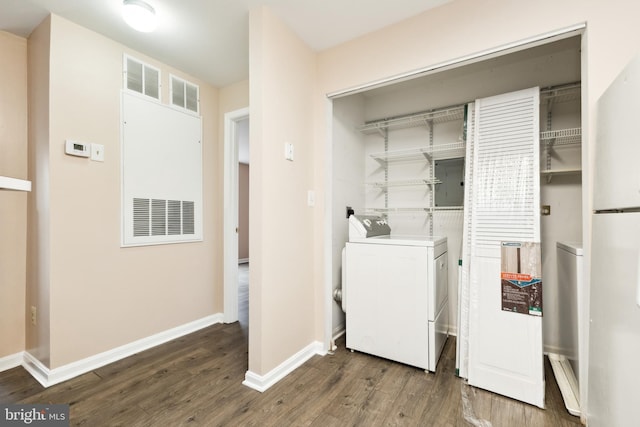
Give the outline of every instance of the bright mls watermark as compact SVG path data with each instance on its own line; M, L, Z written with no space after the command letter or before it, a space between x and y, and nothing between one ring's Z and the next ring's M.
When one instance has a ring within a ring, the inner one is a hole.
M13 404L9 405L5 404L0 404L0 427L27 426L50 427L69 427L69 405L65 404Z

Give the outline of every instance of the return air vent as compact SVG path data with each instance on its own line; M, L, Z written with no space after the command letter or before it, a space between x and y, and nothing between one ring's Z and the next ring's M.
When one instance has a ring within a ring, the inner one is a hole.
M133 219L134 237L149 236L150 230L150 223L149 219L150 209L150 199L133 198Z
M195 233L194 221L194 201L185 201L154 199L134 198L133 203L134 237L159 236L169 236L192 235Z
M122 230L122 246L136 246L203 241L202 167L202 118L192 112L157 102L124 89L122 93Z
M152 223L151 225L152 235L156 236L161 235L166 235L166 200L152 199L152 212L151 219Z
M191 235L195 233L194 222L195 215L194 202L184 201L183 204L183 234L187 235Z
M196 85L187 81L172 75L170 79L171 85L171 104L175 106L180 107L195 113L199 113L199 87Z
M126 88L158 100L160 99L160 71L157 69L134 58L125 55L124 67L125 85Z
M169 200L167 203L167 235L178 235L182 234L181 225L182 221L181 220L181 205L182 205L181 201L173 200Z

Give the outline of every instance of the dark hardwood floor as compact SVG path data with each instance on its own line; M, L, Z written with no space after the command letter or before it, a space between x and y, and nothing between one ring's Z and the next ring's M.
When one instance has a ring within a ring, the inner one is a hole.
M579 420L566 412L550 367L546 361L547 386L545 411L467 385L455 375L455 338L448 340L436 374L360 353L351 353L344 348L344 339L338 340L339 349L332 355L314 357L263 394L241 385L247 366L246 316L243 321L228 325L218 324L106 366L45 390L21 367L0 373L0 403L70 403L71 425L96 426L440 426L580 426Z

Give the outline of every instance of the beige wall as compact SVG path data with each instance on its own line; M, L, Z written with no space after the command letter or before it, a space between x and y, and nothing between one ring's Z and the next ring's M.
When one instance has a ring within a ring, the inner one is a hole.
M26 275L27 193L0 190L0 358L23 351L25 344L25 297ZM0 108L0 175L27 180L27 40L5 32L0 31Z
M41 253L31 264L34 270L48 270L48 274L35 274L29 285L32 303L44 314L43 304L49 306L50 345L43 336L31 332L28 349L50 368L55 368L222 311L221 212L222 198L219 168L218 125L218 90L198 80L55 15L51 17L50 45L47 44L47 24L38 28L29 41L44 54L35 56L30 68L34 75L40 72L35 68L46 64L46 49L50 48L49 71L50 87L35 87L33 98L47 104L47 110L36 115L32 128L42 132L30 142L36 149L35 175L48 183L48 188L36 186L33 199L50 199L43 212L37 210L30 226L38 231L32 251ZM161 69L163 103L168 99L168 76L172 73L200 85L200 105L203 118L203 175L204 242L127 248L120 248L120 91L122 87L122 60L125 52ZM101 163L65 155L63 145L66 138L105 145L105 161Z
M51 20L49 16L33 31L28 40L28 129L29 151L28 160L29 178L32 182L32 191L29 195L28 212L27 270L26 307L37 307L37 324L33 326L29 320L26 324L26 350L48 367L50 363L50 300L49 296L50 258L50 207L49 200L50 196L49 155L49 112L50 30Z
M219 191L223 193L224 153L224 114L249 107L249 80L244 80L220 89L219 100L219 157L220 161L218 167L220 183ZM244 235L242 230L248 230L248 209L245 223L243 225L242 216L239 226L239 240L238 244L239 250L239 259L248 258L248 234ZM240 181L241 189L239 200L240 206L242 208L242 181ZM248 190L248 168L246 171L246 185ZM241 166L239 179L242 180L243 176L243 171ZM245 202L248 208L248 191ZM223 229L220 229L220 236L224 236ZM220 260L222 263L222 252L220 252ZM240 214L243 214L241 209Z
M307 206L307 190L313 189L313 113L311 109L316 81L316 55L287 28L267 8L257 8L250 12L250 176L251 184L250 245L252 250L250 292L249 370L260 375L265 374L313 341L315 319L314 308L313 251L313 224L317 210ZM294 143L295 162L284 159L284 142Z
M249 80L244 80L227 86L220 89L219 98L220 124L220 138L222 141L224 129L223 129L224 114L230 112L244 108L249 108Z
M249 185L250 165L239 163L239 177L238 181L239 185L239 218L238 222L239 226L238 235L238 257L240 260L249 259Z

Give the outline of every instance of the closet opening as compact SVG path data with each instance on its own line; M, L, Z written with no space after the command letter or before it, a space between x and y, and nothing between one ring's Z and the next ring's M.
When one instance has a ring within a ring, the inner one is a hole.
M468 289L462 287L465 222L470 220L465 192L470 167L468 146L476 100L538 87L535 118L537 125L537 166L536 177L540 249L540 264L543 287L542 316L532 322L540 322L540 351L564 361L563 371L569 366L575 375L574 387L566 392L573 395L579 408L586 375L579 362L587 352L578 326L587 319L579 285L565 283L563 262L565 258L558 248L563 245L579 246L582 238L581 78L581 34L558 40L534 43L531 47L402 81L374 88L357 90L332 99L331 192L331 289L348 296L348 283L343 284L343 262L341 251L349 240L349 224L344 214L346 206L352 207L356 214L377 215L385 218L394 234L446 237L448 254L448 334L457 339L459 365L457 375L468 378ZM340 302L332 302L332 333L335 338L344 332L347 317ZM529 316L517 313L503 313L510 316ZM502 349L489 347L488 354ZM497 228L506 228L505 223L496 223ZM498 308L502 301L493 301Z

